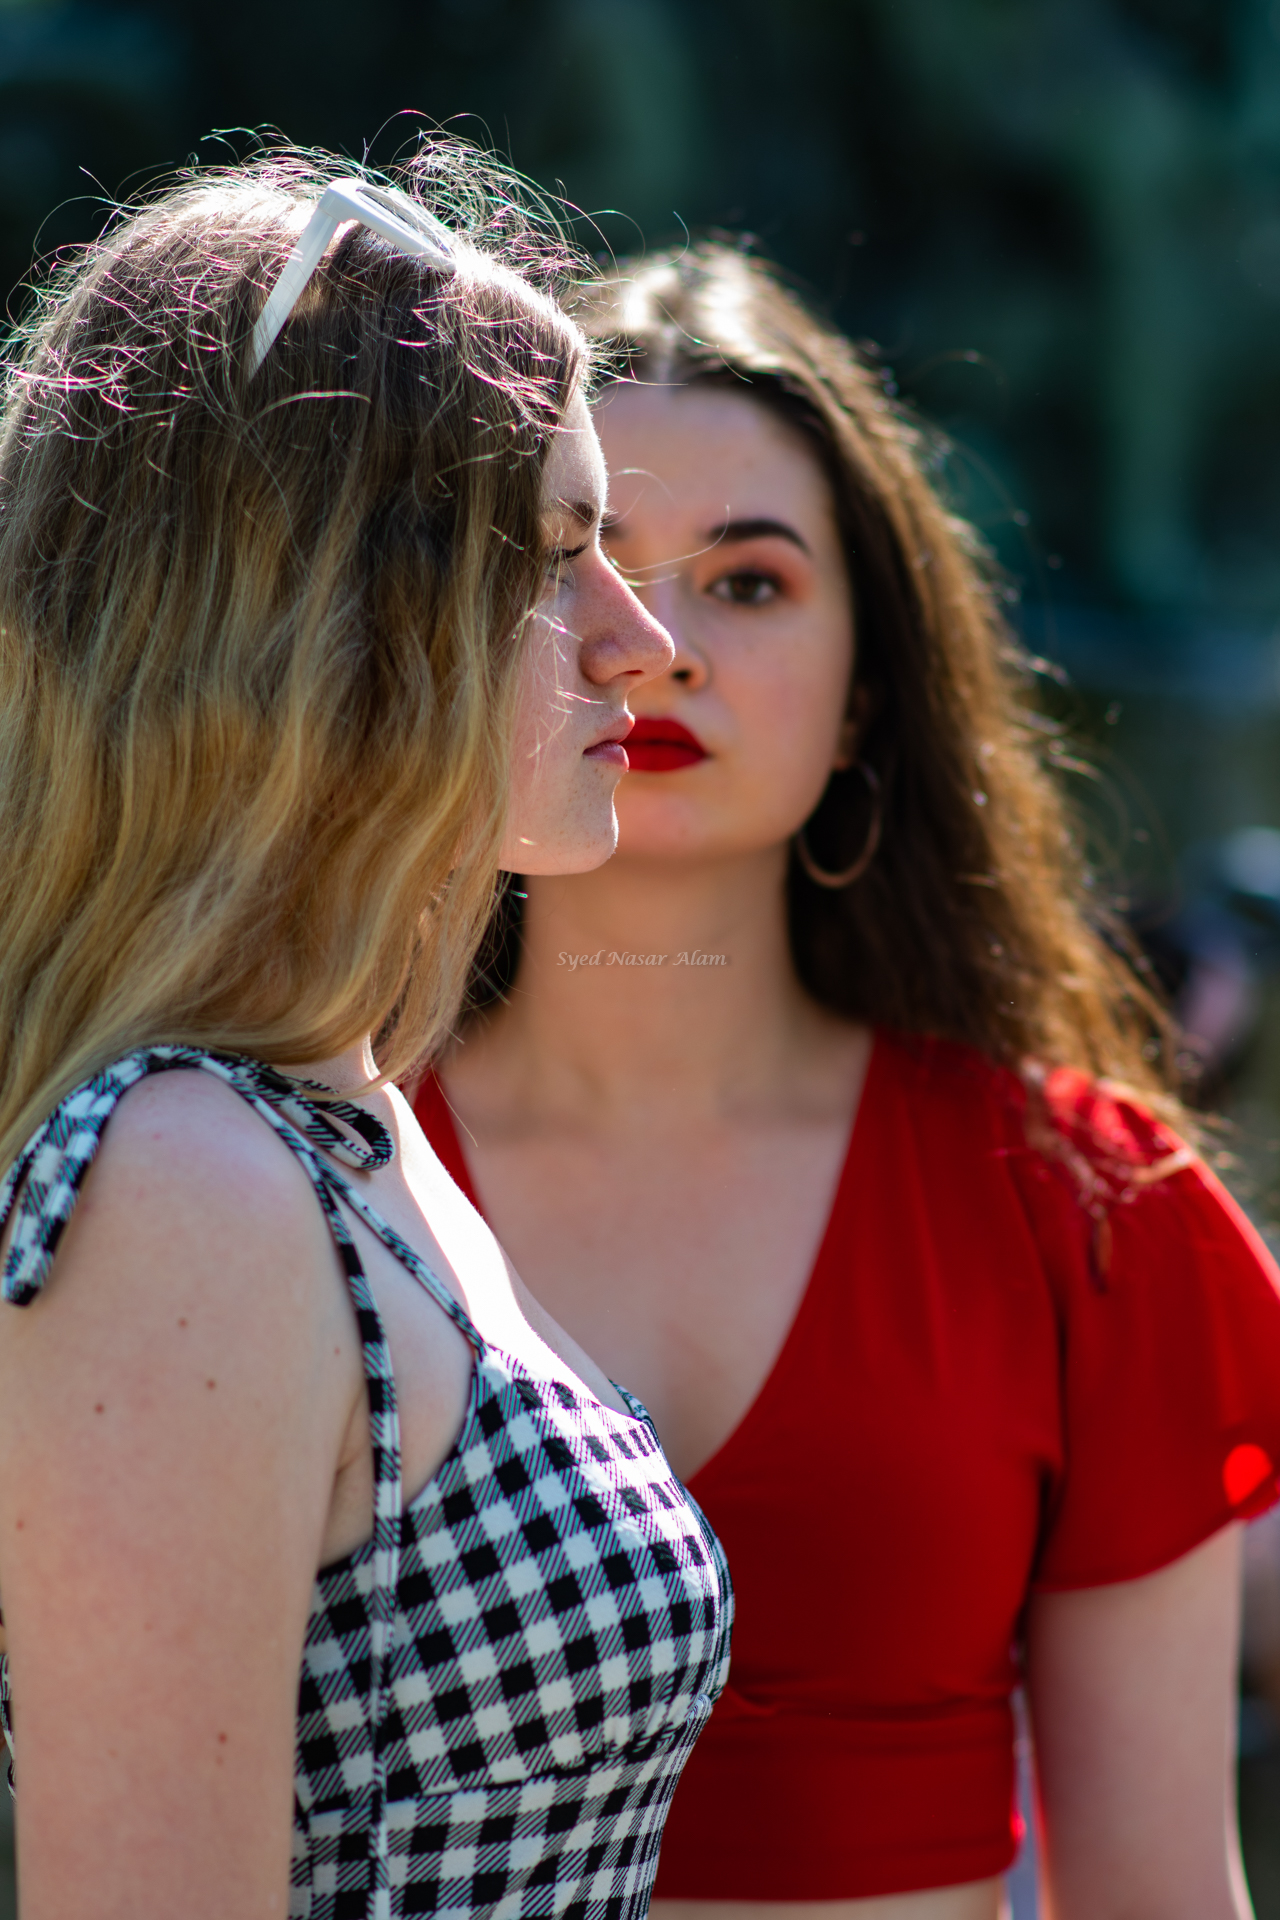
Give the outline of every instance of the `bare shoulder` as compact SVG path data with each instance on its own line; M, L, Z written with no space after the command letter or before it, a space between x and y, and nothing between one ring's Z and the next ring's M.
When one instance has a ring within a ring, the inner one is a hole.
M125 1181L151 1205L167 1197L170 1205L227 1206L242 1218L263 1209L302 1212L311 1187L295 1156L264 1119L231 1088L207 1073L191 1070L153 1075L126 1092L109 1118L91 1176L99 1192Z
M19 1513L39 1512L50 1553L59 1541L110 1535L102 1563L124 1590L115 1531L143 1561L182 1540L190 1565L232 1564L246 1541L292 1536L299 1594L314 1576L343 1440L364 1382L343 1276L323 1214L290 1148L231 1089L196 1071L172 1072L141 1083L120 1098L60 1240L43 1294L26 1307L0 1306L0 1567L7 1620L24 1618L24 1558L12 1540Z
M304 1258L329 1242L324 1220L304 1169L273 1129L230 1088L197 1070L155 1075L126 1092L111 1116L71 1225L96 1237L106 1232L133 1237L139 1251L169 1246L175 1255L204 1266L235 1248L239 1261L262 1249L287 1269L295 1251Z
M43 1322L54 1321L114 1348L133 1346L150 1326L181 1327L186 1345L241 1352L250 1371L255 1346L281 1341L280 1365L305 1356L308 1324L330 1317L341 1284L328 1228L304 1170L284 1142L234 1091L199 1071L174 1071L150 1078L127 1091L112 1114L61 1240L44 1296L31 1307L3 1318L2 1348L29 1348Z

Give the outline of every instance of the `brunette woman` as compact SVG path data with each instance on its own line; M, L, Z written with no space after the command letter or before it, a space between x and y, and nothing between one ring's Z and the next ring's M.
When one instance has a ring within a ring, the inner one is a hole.
M721 1551L665 1464L648 1420L530 1300L387 1082L451 1016L502 863L559 873L608 857L628 693L670 660L670 645L600 554L603 466L583 397L586 342L551 299L561 259L476 156L438 144L393 188L296 157L183 183L122 221L62 275L10 365L0 453L0 1220L8 1224L0 1322L0 1578L7 1646L0 1691L14 1762L23 1920L257 1920L604 1911L643 1920L670 1791L724 1678L730 1602Z
M647 1398L670 1453L725 1539L740 1599L732 1679L677 1798L662 1857L656 1913L693 1920L705 1902L742 1920L818 1901L860 1920L994 1920L1014 1846L1012 1691L1025 1674L1035 1725L1048 1909L1060 1920L1224 1920L1247 1913L1228 1806L1240 1527L1275 1497L1280 1444L1280 1297L1267 1253L1213 1177L1161 1119L1160 1012L1101 920L1050 771L1055 739L1032 709L974 539L932 490L927 444L845 342L739 251L707 245L610 280L594 296L588 325L622 350L596 415L613 477L607 549L675 639L674 666L640 695L616 859L590 876L530 876L486 963L488 1004L419 1095L419 1116L551 1312Z

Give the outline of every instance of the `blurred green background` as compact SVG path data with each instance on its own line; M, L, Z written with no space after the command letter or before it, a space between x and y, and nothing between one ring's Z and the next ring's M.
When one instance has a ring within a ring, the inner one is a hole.
M176 164L246 152L250 127L385 162L436 122L492 145L584 212L579 235L595 250L627 252L711 227L746 230L858 339L874 342L899 390L949 441L948 482L1005 566L1012 619L1045 671L1046 698L1083 738L1096 773L1075 777L1101 870L1177 983L1187 975L1217 1026L1207 1090L1234 1122L1235 1180L1261 1219L1280 1211L1280 396L1280 3L1276 0L392 0L224 0L215 7L79 0L0 0L0 279L16 314L34 258L96 233L109 203ZM1252 1877L1260 1914L1280 1917L1280 1761L1264 1727L1244 1776Z

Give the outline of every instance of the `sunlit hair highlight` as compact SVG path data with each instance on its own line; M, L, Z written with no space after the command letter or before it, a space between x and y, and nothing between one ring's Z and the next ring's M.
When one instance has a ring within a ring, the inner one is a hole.
M192 174L113 223L99 242L58 268L6 359L0 480L0 1165L67 1088L135 1044L181 1039L296 1063L325 1058L380 1028L379 1068L395 1076L434 1046L454 1011L494 893L516 675L527 622L545 576L540 496L545 455L587 359L583 337L554 303L570 261L552 225L523 209L511 179L467 147L433 140L394 179L455 231L458 272L447 276L354 226L341 229L257 376L247 377L248 338L266 295L326 181L352 166L290 151L230 171Z

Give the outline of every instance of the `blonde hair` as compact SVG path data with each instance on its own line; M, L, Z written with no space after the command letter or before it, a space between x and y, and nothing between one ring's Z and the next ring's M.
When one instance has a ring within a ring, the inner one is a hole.
M434 1046L453 1013L494 895L516 665L544 572L540 493L546 452L586 362L585 340L553 301L569 264L561 241L520 207L509 180L472 150L437 140L396 177L455 232L458 271L451 277L355 227L342 230L255 378L248 377L249 332L309 210L339 166L313 154L281 153L245 168L186 176L60 270L7 359L0 466L0 1166L66 1089L142 1042L186 1041L297 1063L326 1057L381 1028L380 1069L397 1075Z

